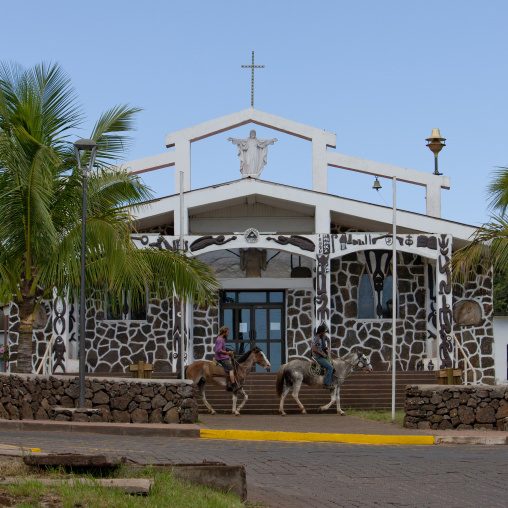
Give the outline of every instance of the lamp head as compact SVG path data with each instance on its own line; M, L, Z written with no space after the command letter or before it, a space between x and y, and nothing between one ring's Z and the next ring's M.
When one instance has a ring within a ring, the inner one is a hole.
M78 164L78 168L81 169L81 152L87 151L91 151L89 165L90 170L93 166L94 162L96 153L98 147L96 142L92 140L88 139L80 139L74 143L75 150L77 162Z
M427 145L434 154L436 158L438 154L442 149L445 145L444 141L447 139L441 137L440 132L438 128L432 128L432 132L430 137L425 140L429 142Z

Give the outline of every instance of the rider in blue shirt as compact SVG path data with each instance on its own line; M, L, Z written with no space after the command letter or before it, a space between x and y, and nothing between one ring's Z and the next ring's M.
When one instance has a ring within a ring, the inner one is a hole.
M317 329L317 331L312 344L312 356L322 367L326 369L326 373L324 381L324 387L328 389L332 388L331 384L331 380L333 371L333 367L327 358L327 353L328 353L326 333L327 329L325 325L320 325Z

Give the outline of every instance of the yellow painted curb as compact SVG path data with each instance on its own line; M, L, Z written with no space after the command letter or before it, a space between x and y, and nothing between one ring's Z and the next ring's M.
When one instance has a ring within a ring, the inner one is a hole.
M391 444L418 445L425 445L434 444L435 440L434 436L417 436L383 435L343 434L313 433L285 432L263 431L231 430L222 430L200 429L200 438L215 439L248 440L263 441L280 441L321 442L333 442L382 445Z
M34 453L42 453L42 450L38 448L29 448L18 446L9 445L3 444L0 443L0 447L4 447L17 449L30 451Z

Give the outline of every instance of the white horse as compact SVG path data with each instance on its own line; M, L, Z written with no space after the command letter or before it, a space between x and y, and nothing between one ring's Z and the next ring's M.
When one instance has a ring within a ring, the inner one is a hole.
M287 415L284 411L284 400L288 393L293 388L292 396L302 411L302 414L307 414L305 408L298 397L302 383L312 386L320 387L324 387L324 375L317 375L310 372L311 362L305 359L295 359L281 366L278 373L276 383L276 392L280 402L279 410L282 416ZM331 362L334 368L331 384L331 399L329 403L319 408L319 411L324 411L330 408L335 401L338 409L336 414L345 415L340 406L340 399L339 394L340 386L355 368L369 372L373 370L369 360L364 354L354 351L349 353L343 358L332 359Z

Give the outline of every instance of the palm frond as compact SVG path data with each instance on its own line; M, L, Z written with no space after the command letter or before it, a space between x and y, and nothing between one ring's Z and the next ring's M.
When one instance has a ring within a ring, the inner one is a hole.
M469 244L454 253L452 259L452 268L455 279L459 281L467 280L475 276L480 273L485 274L492 268L498 273L508 273L508 218L504 216L493 216L491 221L478 228L473 235Z
M489 209L497 211L504 215L508 207L508 168L504 167L498 167L493 173L491 180L487 188L487 194L490 199Z
M91 137L98 145L96 160L96 166L101 167L111 165L111 161L117 160L120 155L125 152L132 145L132 137L120 134L134 129L134 117L142 109L135 107L131 107L127 105L118 105L103 113L93 128Z

